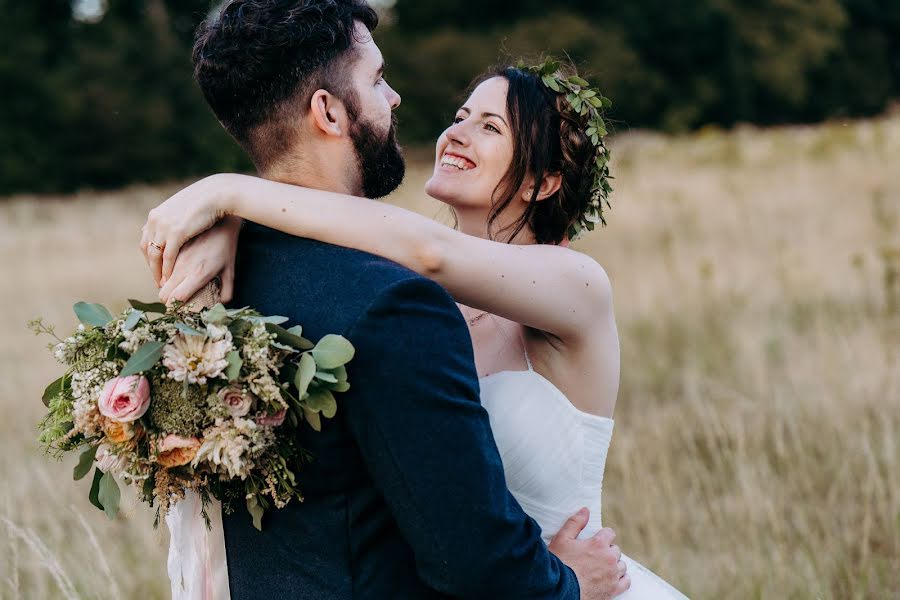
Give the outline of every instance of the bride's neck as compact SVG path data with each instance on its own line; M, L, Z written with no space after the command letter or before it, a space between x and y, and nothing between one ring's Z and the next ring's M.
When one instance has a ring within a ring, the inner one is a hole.
M480 238L506 242L517 245L528 245L537 243L531 228L526 225L512 240L508 240L509 235L516 229L516 218L511 218L502 213L491 226L493 237L489 235L488 224L491 211L479 208L453 208L457 218L459 231Z

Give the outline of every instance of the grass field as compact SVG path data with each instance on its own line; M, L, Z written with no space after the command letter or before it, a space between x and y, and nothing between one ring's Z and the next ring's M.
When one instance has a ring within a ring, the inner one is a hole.
M613 141L616 192L609 227L579 244L606 267L613 281L623 354L623 380L604 492L604 523L616 527L623 549L695 598L887 599L900 597L900 174L900 115L876 120L767 130L704 131L678 139L632 132ZM134 505L112 523L87 502L87 482L71 483L72 459L59 464L42 455L35 440L42 388L58 370L41 340L25 329L26 320L41 314L65 332L76 323L69 307L79 298L121 309L127 297L151 299L156 295L136 243L146 213L178 184L60 197L16 197L0 202L0 299L4 321L0 354L0 466L0 598L165 598L165 531L153 532L149 511ZM419 193L428 170L416 167L393 201L433 216L440 208Z

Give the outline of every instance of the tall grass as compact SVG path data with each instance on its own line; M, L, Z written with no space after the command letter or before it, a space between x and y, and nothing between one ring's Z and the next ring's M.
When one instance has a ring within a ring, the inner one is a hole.
M612 276L623 352L623 379L604 495L604 522L616 528L623 549L695 598L798 598L871 599L900 597L900 181L893 158L900 156L900 117L768 130L706 131L677 139L637 132L619 137L614 144L616 187L609 228L587 237L578 247L598 259ZM155 292L136 245L145 213L177 185L55 198L16 197L0 205L1 302L5 324L0 352L0 389L3 491L0 502L0 598L165 598L165 531L153 532L150 512L136 504L113 522L87 503L85 482L71 482L72 460L58 464L41 454L35 439L42 387L57 369L41 341L25 330L24 322L40 313L64 331L75 324L69 308L76 299L99 301L119 310L127 297L152 298ZM416 168L393 200L432 216L440 211L419 192L428 167Z

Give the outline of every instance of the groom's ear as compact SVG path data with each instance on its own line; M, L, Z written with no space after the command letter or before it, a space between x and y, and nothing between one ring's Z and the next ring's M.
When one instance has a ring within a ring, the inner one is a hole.
M329 92L323 89L319 89L312 96L310 108L310 114L313 121L313 125L326 135L340 137L345 133L348 126L348 117L346 109L342 101Z

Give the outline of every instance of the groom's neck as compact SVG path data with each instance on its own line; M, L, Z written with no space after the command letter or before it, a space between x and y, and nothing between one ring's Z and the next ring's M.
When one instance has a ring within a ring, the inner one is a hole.
M330 160L320 154L305 153L311 159L304 159L298 156L290 160L283 161L269 169L259 172L259 177L270 180L315 189L358 196L362 195L361 184L355 176L357 170L356 165L347 165L345 159Z

